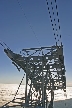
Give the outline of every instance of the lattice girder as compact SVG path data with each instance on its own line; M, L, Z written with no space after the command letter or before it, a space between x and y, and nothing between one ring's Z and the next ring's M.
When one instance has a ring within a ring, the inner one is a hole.
M63 45L59 46L56 43L56 46L48 47L35 48L27 49L23 49L23 52L24 56L14 53L10 50L9 49L5 50L7 49L4 50L5 52L8 56L13 62L12 63L18 68L16 69L22 68L26 74L26 80L25 97L25 103L30 106L30 105L32 106L36 105L45 106L45 104L47 104L48 99L47 95L48 97L48 92L50 89L53 94L53 90L61 89L65 90L66 88L66 84L65 69L64 62L63 49ZM53 100L53 96L51 96L52 99L50 100ZM29 85L29 89L28 91L28 87ZM35 99L32 98L35 97ZM8 54L9 52L9 56Z
M32 56L24 57L24 62L26 63L27 60L28 75L28 76L31 80L32 77L36 78L36 79L41 79L41 75L40 78L39 77L38 73L39 74L41 74L43 70L44 73L50 73L53 78L54 81L55 82L59 82L60 84L61 80L63 83L63 78L62 78L65 74L64 58L63 55L63 46L54 46L54 50L56 51L52 51L53 49L53 45L50 50L50 46L49 49L51 52L51 54L49 51L49 54L47 53L41 56L42 55L34 56L35 55ZM55 90L55 87L58 87L59 90L58 84L57 86L55 84L54 88ZM42 49L41 47L41 52L45 47ZM24 68L26 71L26 66ZM50 78L50 77L48 77L48 81ZM61 87L60 85L60 88L63 88L63 86ZM58 74L56 75L54 74ZM55 75L55 77L52 76L54 76ZM65 89L65 86L64 87Z

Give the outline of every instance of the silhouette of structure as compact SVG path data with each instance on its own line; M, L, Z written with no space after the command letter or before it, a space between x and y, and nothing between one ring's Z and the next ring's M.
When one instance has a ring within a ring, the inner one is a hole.
M61 42L61 46L58 46L56 42L56 46L49 47L33 48L27 49L23 49L22 51L24 54L24 56L22 56L18 54L13 53L10 49L4 49L4 51L7 55L12 61L12 63L16 66L18 70L21 68L23 69L26 74L26 84L25 93L25 97L21 98L26 101L24 102L26 103L21 103L17 102L22 106L27 107L33 107L31 108L40 107L46 108L50 107L48 108L53 108L54 92L54 90L63 89L65 92L66 90L66 83L65 70L64 61L63 50L63 46ZM50 89L51 95L51 100L49 103L48 98L48 93ZM16 99L14 98L15 99L11 102L18 103L14 101ZM20 84L19 87L21 84L20 82ZM28 89L29 87L29 91Z
M26 82L25 93L25 97L20 98L16 98L17 93L22 82L22 80L19 86L15 96L13 100L4 105L3 106L3 107L10 103L11 102L20 104L20 106L27 108L27 107L32 108L53 108L54 92L54 90L63 89L65 93L66 91L66 83L65 70L64 61L63 48L62 41L59 46L58 43L59 42L61 38L61 34L58 34L58 30L60 30L60 25L57 26L56 22L57 23L59 24L58 11L56 11L57 19L57 22L54 21L56 21L55 17L52 21L52 17L51 13L54 15L55 15L54 12L52 4L54 3L50 2L52 9L51 7L52 11L53 12L50 12L49 2L46 0L47 2L48 10L50 17L50 21L51 21L54 33L54 36L56 41L56 45L49 47L33 48L27 49L23 49L22 51L24 55L23 57L22 54L18 54L14 53L9 48L5 49L4 50L4 51L7 55L12 61L12 62L17 68L19 72L22 68L26 74ZM49 90L51 94L51 101L49 102L48 98L48 94ZM24 102L15 102L15 99L20 99L26 101ZM18 2L21 9L22 9L21 5L20 4L18 0ZM55 5L56 10L57 10L57 5ZM25 74L22 79L23 81ZM56 0L55 0L55 4L56 4ZM2 43L1 45L3 46ZM28 89L29 87L29 91Z

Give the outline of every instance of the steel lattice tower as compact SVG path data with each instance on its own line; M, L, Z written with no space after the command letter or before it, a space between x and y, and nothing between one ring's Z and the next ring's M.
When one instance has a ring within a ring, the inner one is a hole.
M53 108L54 92L54 90L63 89L65 93L66 91L66 84L65 69L64 62L63 47L62 42L60 42L61 36L60 32L60 24L59 26L60 21L58 17L58 14L56 0L55 1L55 6L57 18L57 22L55 18L53 20L54 15L55 15L54 11L53 2L51 1L46 0L48 8L48 11L52 27L54 32L54 36L56 41L56 45L49 47L32 48L28 49L22 49L22 51L24 55L13 53L9 48L5 49L4 50L4 51L7 55L12 61L12 62L17 68L20 72L20 68L23 69L26 74L26 82L25 93L25 97L21 99L25 100L25 102L24 103L20 103L22 107L26 107L25 108L29 107L34 108L38 107L49 108ZM50 103L48 99L48 94L49 90L51 94L51 98ZM18 2L21 9L22 9L21 5L20 4L18 0ZM22 82L22 80L19 86L19 88ZM59 41L60 43L60 44L59 46L58 43ZM29 21L27 22L30 24ZM27 16L25 14L23 15ZM16 102L12 101L13 102L15 103ZM32 30L32 28L30 25L31 28ZM35 34L34 31L33 33ZM2 43L1 45L3 46ZM51 12L50 10L51 8ZM28 17L24 17L26 18Z
M66 82L65 71L64 60L63 51L63 47L62 42L60 46L59 47L56 42L56 45L49 47L33 48L28 49L24 49L21 51L25 54L24 56L17 54L13 53L12 51L8 49L6 51L6 49L4 50L7 55L8 55L8 53L12 54L13 56L13 58L9 58L14 62L12 62L17 68L16 64L17 65L21 68L23 69L26 74L26 82L25 93L25 97L22 99L25 100L25 103L21 103L21 106L30 107L34 108L37 107L49 108L47 107L53 108L54 92L54 90L63 89L66 93ZM49 102L48 98L48 94L49 90L51 94L51 101ZM48 105L49 103L49 107ZM20 84L21 86L21 83Z

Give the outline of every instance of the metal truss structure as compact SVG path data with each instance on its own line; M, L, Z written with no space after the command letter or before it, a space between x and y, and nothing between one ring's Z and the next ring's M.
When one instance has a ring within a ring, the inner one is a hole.
M56 45L50 47L32 48L28 49L24 49L22 50L22 54L17 54L10 50L8 46L7 49L0 43L4 48L4 51L7 55L12 61L12 62L17 68L19 72L22 68L26 74L26 82L25 93L25 97L23 98L20 99L25 101L24 103L18 102L20 105L21 106L27 108L27 107L32 108L41 108L39 107L46 108L53 108L54 92L54 90L63 89L65 93L66 91L66 83L65 70L64 61L63 50L63 46L61 42L60 42L61 40L60 25L60 21L58 17L58 7L56 1L57 0L51 1L46 0L47 6L48 11L52 27L54 33L54 37L56 41ZM48 96L48 92L51 93L51 99L49 103ZM14 101L15 99L15 96L14 99L10 102L16 103L18 103ZM22 8L19 1L17 0L20 7L22 10ZM27 20L31 28L32 31L32 28L28 20ZM56 9L56 13L55 15L54 8ZM4 42L2 43L6 46L7 46ZM2 107L7 106L7 104L6 104ZM26 19L27 19L26 15L24 14ZM22 82L22 80L19 86L19 88ZM58 45L58 41L60 44L61 45ZM33 30L34 35L36 36L34 32ZM18 91L19 90L17 90L16 95ZM55 3L54 5L52 4ZM22 79L23 80L24 76ZM55 17L56 15L56 19ZM22 55L23 54L25 55Z
M12 51L8 49L6 51L6 49L4 50L7 55L10 54L8 55L12 54L13 56L13 58L9 56L9 58L14 62L12 62L17 68L16 64L17 65L21 68L23 69L26 74L26 83L25 94L25 98L22 99L25 100L25 103L23 103L20 105L27 107L35 108L35 107L52 108L53 108L54 92L54 90L63 89L65 92L66 90L66 83L65 70L64 61L63 50L63 46L61 42L61 46L58 46L56 42L56 46L49 47L33 48L27 49L23 49L22 51L24 55L25 56L22 56L18 54L12 53ZM49 104L48 98L48 94L49 90L51 94L51 100Z
M37 105L41 106L45 108L47 108L48 98L48 94L47 94L50 89L51 91L51 104L53 107L54 91L54 90L61 89L65 90L66 88L66 83L65 70L64 61L63 50L63 46L61 43L61 46L57 46L56 44L56 46L48 47L35 48L27 49L23 49L22 51L26 52L28 57L25 57L25 60L24 60L26 64L26 66L24 67L26 71L25 70L26 74L26 86L25 99L25 103L27 103L29 105L33 106ZM33 51L37 52L32 55L33 56L29 56L32 54L28 54L32 51ZM28 87L29 85L30 87L29 91L27 91ZM34 54L35 54L38 53L37 57L36 54L34 57ZM33 97L36 97L36 99L33 99Z

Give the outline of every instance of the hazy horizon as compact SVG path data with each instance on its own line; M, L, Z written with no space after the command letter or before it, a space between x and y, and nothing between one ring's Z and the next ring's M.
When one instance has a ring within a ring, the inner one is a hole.
M14 84L18 85L21 83L0 83L1 84ZM71 84L67 84L66 87L72 87L72 82ZM22 85L26 85L27 84L20 84Z

